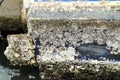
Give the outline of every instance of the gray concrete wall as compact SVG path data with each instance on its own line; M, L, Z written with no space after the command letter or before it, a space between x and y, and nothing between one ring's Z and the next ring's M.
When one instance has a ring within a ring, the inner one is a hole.
M25 32L23 31L24 29L24 24L22 24L21 20L21 16L22 2L24 0L5 0L1 3L0 10L0 34L3 34L1 33L5 34L3 32L5 32L5 33L10 31L11 32L16 32L14 31L18 32L17 31Z
M23 0L4 0L1 5L0 8L0 16L10 17L19 16L21 15L22 1Z

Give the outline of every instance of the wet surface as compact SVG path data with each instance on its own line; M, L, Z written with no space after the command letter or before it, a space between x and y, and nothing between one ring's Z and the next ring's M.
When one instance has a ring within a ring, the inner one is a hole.
M77 55L76 58L81 59L89 60L90 59L103 60L107 60L111 61L109 60L119 61L120 60L120 56L118 55L116 55L110 54L110 50L108 50L106 49L106 45L105 44L103 45L99 45L95 43L90 43L92 44L86 44L76 47L76 51Z
M5 47L1 42L0 44L0 80L40 80L39 74L39 70L37 66L36 67L31 65L32 66L12 66L10 63L6 58L3 53L5 49Z

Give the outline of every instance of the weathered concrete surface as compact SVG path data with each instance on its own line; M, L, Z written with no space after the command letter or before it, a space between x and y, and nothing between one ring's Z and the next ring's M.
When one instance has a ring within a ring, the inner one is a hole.
M32 45L30 46L34 46L34 51L36 51L32 53L36 55L33 55L33 56L37 62L44 60L43 61L43 62L47 60L46 58L48 53L52 54L53 55L49 55L48 62L53 60L52 59L57 57L56 56L52 57L49 56L55 55L53 53L59 54L60 52L60 55L56 55L60 58L58 61L59 63L59 60L63 61L70 60L74 60L74 48L78 46L78 45L96 42L99 44L105 44L106 42L107 46L106 47L112 51L115 52L119 53L119 45L117 45L117 43L119 44L119 29L120 24L118 15L112 14L111 13L116 7L114 8L111 6L108 10L106 7L100 6L96 9L96 7L82 7L77 4L72 6L72 8L69 3L66 7L64 3L63 6L64 7L59 7L63 4L54 4L54 8L53 5L50 4L46 6L44 5L48 3L43 3L40 5L39 6L40 3L36 4L31 6L29 11L28 12L28 17L27 21L28 27L28 33L25 35L20 35L8 36L8 41L9 45L5 53L6 56L13 61L15 61L11 59L16 51L11 47L15 46L19 48L20 50L21 51L17 53L21 55L22 55L24 51L20 46L23 46L20 44L12 44L17 42L20 43L25 43L22 39L26 38L25 39ZM90 12L91 15L91 12L98 14L96 11L104 12L108 12L109 13L104 13L107 17L102 16L101 18L95 18L97 20L92 20L93 18L86 17L87 20L83 20L84 16L79 16L79 11L83 10L81 11L83 11L82 15L90 15L88 14L90 13L84 14L84 10ZM69 51L69 47L73 47L70 49L73 49L73 54L71 54L72 57L69 60L70 55L67 56L65 58L67 59L63 59L62 56L66 56L61 54L68 53ZM12 53L11 55L7 55L9 54L9 50L13 52ZM17 38L16 40L12 40L13 38ZM20 58L21 60L22 61L24 59ZM118 4L117 6L117 8L119 8ZM73 11L74 15L72 14L71 14ZM75 15L78 15L77 18ZM28 59L31 60L31 57ZM110 16L108 16L110 14L112 15ZM26 37L27 35L28 39ZM18 59L20 59L19 58L15 58ZM90 10L85 10L88 9ZM58 14L60 15L55 15ZM114 17L117 16L118 16L118 17ZM26 45L27 47L27 42ZM115 44L110 44L113 43ZM67 43L67 48L66 46ZM102 17L102 21L101 19ZM9 48L10 46L10 50ZM8 53L7 51L8 49ZM68 56L68 60L67 58Z
M32 43L32 38L29 37L31 36L24 34L20 34L22 35L11 35L13 36L9 35L8 37L8 41L11 45L5 49L9 49L8 50L4 52L6 53L10 53L5 55L9 55L6 57L14 64L21 64L19 65L23 64L24 65L36 63L35 62L34 45L33 47Z
M94 43L95 42L100 45L103 44L107 44L107 46L106 47L112 51L113 51L113 55L115 50L115 54L119 53L119 39L119 32L120 28L117 26L120 26L119 21L117 21L118 25L115 26L114 23L115 23L114 21L113 25L111 21L111 26L107 26L108 23L100 25L98 24L105 23L104 21L100 22L96 24L95 25L96 20L95 23L93 20L90 24L87 24L87 20L85 24L86 25L79 24L83 21L75 20L77 21L71 20L49 20L51 21L43 20L39 20L31 19L28 32L29 33L33 36L33 40L35 40L35 38L39 38L40 44L37 45L40 46L39 54L44 56L42 57L44 58L40 57L40 59L43 59L47 57L47 56L43 54L46 54L51 53L51 54L55 52L59 53L59 56L62 50L64 54L65 54L64 50L68 49L70 47L76 48L78 46L82 44ZM49 61L47 62L52 61L52 57ZM92 27L91 25L92 23ZM36 25L38 26L35 26ZM56 62L56 59L55 60Z
M37 18L40 19L38 18L45 19L81 19L86 20L84 19L88 20L95 19L104 20L102 19L109 20L120 20L119 14L120 12L119 13L120 7L120 3L116 4L112 3L114 4L111 3L110 5L109 3L102 5L93 3L89 4L89 1L87 5L87 3L77 3L75 2L71 3L73 2L67 3L63 2L59 3L53 3L45 2L47 3L38 2L40 3L32 4L30 9L29 11L31 12L28 12L28 16L30 16L37 19Z
M14 60L24 61L23 59L24 57L26 58L28 62L32 59L37 60L37 62L45 61L46 62L56 62L76 60L74 58L76 50L75 52L75 49L76 47L82 44L86 44L95 42L100 45L106 43L107 47L107 49L111 50L111 53L114 54L119 54L120 47L119 44L119 36L120 32L119 34L120 27L119 29L120 23L119 21L111 21L111 26L106 27L108 26L106 25L110 25L109 21L105 22L104 21L100 22L97 24L94 23L97 21L85 21L83 26L83 21L81 21L77 20L77 22L68 20L64 21L59 20L55 21L48 21L48 22L44 20L44 21L32 19L29 23L28 30L28 34L20 35L13 35L8 36L8 40L9 46L8 45L6 52L5 50L5 55L11 60L14 62ZM32 53L33 55L29 54L33 57L29 57L28 58L27 53L25 57L21 56L25 52L24 49L24 45L21 44L25 44L26 47L25 50L33 50ZM19 51L17 53L19 56L19 58L12 57L15 55L17 49L17 47ZM11 54L8 52L12 50ZM51 24L51 23L55 23L56 24ZM92 27L93 25L95 27ZM89 24L86 23L88 22ZM105 23L103 24L100 23ZM118 24L116 25L113 24ZM80 24L81 22L82 24ZM27 39L26 37L27 35ZM8 55L9 53L10 55ZM92 26L91 25L92 23ZM32 45L29 45L30 44ZM30 48L31 47L33 48ZM67 54L68 53L70 54Z
M89 80L97 80L95 79L102 80L119 80L120 72L120 70L118 69L120 66L119 61L118 63L116 62L117 63L111 62L101 62L97 63L96 61L87 61L89 62L82 61L78 61L80 62L67 63L69 62L65 63L57 63L51 64L53 63L47 63L40 66L40 75L42 79L58 79L62 80L60 79L67 80L84 80L82 79Z
M108 73L115 73L119 72L120 68L120 62L114 61L107 61L105 58L105 61L92 60L86 61L87 60L76 59L75 56L77 56L75 48L82 45L82 44L86 44L95 42L100 45L105 44L106 44L106 49L108 49L112 52L110 53L119 56L120 54L119 49L120 51L120 36L119 38L120 32L120 18L115 15L116 14L116 10L111 14L111 10L113 11L115 10L111 7L110 9L106 9L105 7L100 8L96 9L98 10L100 9L100 13L105 11L109 13L105 13L99 17L98 15L97 18L89 18L91 17L84 18L85 15L90 14L91 14L91 11L97 15L95 7L94 8L90 8L91 10L86 14L84 14L84 10L82 16L78 16L80 15L78 11L81 11L81 8L77 10L78 9L74 7L69 9L68 5L66 9L66 7L61 8L60 6L52 7L52 5L43 5L39 5L39 6L36 4L32 6L28 12L28 16L27 21L28 32L27 34L15 35L10 35L7 37L8 41L8 46L4 54L5 54L8 59L15 65L28 65L32 64L34 65L36 64L40 66L40 74L41 78L56 78L54 79L60 78L64 78L64 76L68 74L66 73L74 74L76 77L76 79L79 79L79 75L83 76L83 78L87 76L82 75L81 71L83 70L83 73L87 73L91 71L92 74L99 74L96 76L101 76L104 72L104 71ZM94 76L89 76L86 78L94 78ZM72 13L72 11L75 11L75 17ZM52 73L49 77L48 73ZM60 18L61 15L65 17ZM110 74L106 74L107 77ZM83 10L87 9L87 7L85 8ZM111 16L107 16L110 14ZM74 76L71 77L75 78ZM57 16L54 15L57 14ZM69 13L71 14L66 14Z

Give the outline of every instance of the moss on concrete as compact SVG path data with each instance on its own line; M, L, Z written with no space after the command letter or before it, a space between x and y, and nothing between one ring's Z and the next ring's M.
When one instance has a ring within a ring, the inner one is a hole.
M6 35L9 34L14 34L26 32L27 30L26 22L23 23L21 20L21 12L23 0L11 0L13 1L9 0L4 0L1 5L0 8L0 34Z
M5 33L4 32L8 32L8 35L9 34L13 34L11 33L16 34L14 33L18 34L16 33L22 33L27 31L27 27L25 22L24 25L21 21L21 17L17 16L15 17L10 17L12 18L4 17L0 17L0 30L4 35ZM7 34L7 33L6 33L6 34Z
M49 64L51 63L48 64L43 64L40 68L40 75L43 80L49 80L53 79L57 80L55 79L60 80L119 80L120 78L120 71L115 69L116 68L111 67L107 67L104 65L99 68L99 71L96 70L96 68L94 68L95 64L83 64L88 67L88 68L82 67L84 68L79 68L78 70L77 65L73 64L75 65L71 64L73 65L61 63L56 63L52 65ZM71 66L75 66L74 67L71 72L70 68ZM90 67L89 69L89 65L93 66L91 69Z

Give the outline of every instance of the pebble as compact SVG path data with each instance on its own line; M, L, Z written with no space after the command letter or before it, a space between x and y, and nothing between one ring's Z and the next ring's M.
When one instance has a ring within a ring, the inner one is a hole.
M18 53L14 53L14 55L16 58L20 57L20 54Z
M37 62L33 59L31 59L30 63L31 61L31 64L33 64Z

